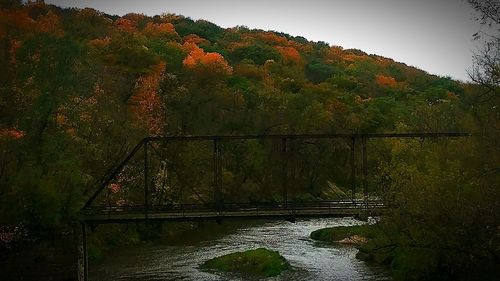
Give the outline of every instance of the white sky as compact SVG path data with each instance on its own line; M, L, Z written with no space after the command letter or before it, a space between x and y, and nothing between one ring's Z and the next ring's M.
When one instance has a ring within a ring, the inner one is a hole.
M346 48L357 48L371 54L378 54L422 69L430 73L462 80L469 80L466 71L472 64L472 53L476 48L471 36L481 28L473 19L473 11L464 0L295 0L256 0L248 1L226 0L96 0L47 0L44 2L64 7L91 7L109 14L123 15L130 12L154 15L166 12L179 14L196 19L205 19L223 27L233 27L239 25L266 30L273 30L307 38L314 41L323 41Z

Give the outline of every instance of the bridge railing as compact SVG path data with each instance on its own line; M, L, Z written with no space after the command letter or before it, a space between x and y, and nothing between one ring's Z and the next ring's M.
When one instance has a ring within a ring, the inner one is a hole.
M354 201L348 200L320 201L300 202L276 203L225 203L221 205L213 206L205 204L176 204L151 206L146 210L150 213L155 213L170 212L174 213L179 212L196 212L203 211L226 212L234 211L257 210L275 210L279 209L288 210L298 210L305 209L309 210L322 209L360 209L368 207L369 208L384 208L389 206L381 200L373 199L366 201L358 199ZM141 205L137 205L135 206L100 206L85 210L85 213L91 214L94 213L144 213L146 209Z
M83 212L165 212L201 210L214 210L223 211L250 208L264 209L269 208L295 209L300 208L335 208L341 206L345 208L368 208L377 204L376 200L372 200L367 191L368 181L367 139L405 138L453 138L470 136L472 134L459 132L429 133L384 133L362 134L355 133L280 135L205 136L148 137L143 139L108 176L86 203ZM251 147L260 144L259 150L267 145L272 148L259 157L265 158L262 162L265 166L258 176L266 177L272 187L274 194L272 199L281 198L280 203L229 203L237 197L225 198L227 192L239 193L239 189L229 190L225 185L223 170L231 172L228 168L229 164L234 166L253 157ZM335 172L330 165L335 161L342 161L346 163L342 176L349 176L344 181L351 189L349 200L297 202L292 196L294 186L311 184L296 173L309 169L317 174L311 175L317 180L319 172L325 186L329 185L327 174ZM192 204L184 204L174 200L166 200L178 186L190 187L200 203ZM183 169L197 172L197 175L186 173ZM356 197L358 189L363 191L362 197ZM308 161L314 157L321 161ZM361 156L356 153L356 149L361 150ZM187 161L181 157L191 157ZM96 200L99 195L104 199ZM192 165L200 165L193 169Z

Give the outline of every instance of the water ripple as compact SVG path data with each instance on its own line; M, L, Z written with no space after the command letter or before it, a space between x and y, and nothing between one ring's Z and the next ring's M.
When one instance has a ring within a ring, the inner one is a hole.
M310 232L324 227L361 224L353 218L331 218L329 219L320 219L302 220L292 223L285 221L275 221L266 223L260 226L241 228L231 234L216 240L208 241L191 246L175 246L157 245L126 249L112 259L108 259L102 264L91 269L91 280L122 280L126 281L149 280L244 280L240 277L226 274L218 274L201 271L198 266L207 259L237 251L241 251L261 247L277 250L290 262L292 268L279 277L270 278L266 280L390 280L382 269L370 267L355 258L357 250L352 247L316 242L309 238Z

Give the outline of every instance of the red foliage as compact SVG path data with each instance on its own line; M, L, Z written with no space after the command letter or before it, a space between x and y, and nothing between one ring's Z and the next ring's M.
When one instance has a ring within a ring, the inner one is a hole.
M121 190L121 185L116 183L113 183L108 186L108 187L111 192L116 194L117 193Z
M0 139L20 139L24 137L25 136L25 132L17 129L15 128L9 128L7 129L0 129Z

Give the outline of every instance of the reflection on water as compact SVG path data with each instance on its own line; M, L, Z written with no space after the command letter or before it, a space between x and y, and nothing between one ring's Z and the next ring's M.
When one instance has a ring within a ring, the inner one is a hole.
M169 246L163 245L145 246L123 249L107 259L100 265L91 267L90 280L228 280L244 280L238 277L222 274L216 274L200 271L198 266L208 259L228 253L262 247L279 251L290 263L293 268L278 277L271 278L267 280L388 280L383 270L367 266L355 258L357 250L351 246L332 245L315 242L308 237L312 231L323 227L360 224L360 222L350 218L330 218L324 219L301 220L294 223L283 221L275 221L266 223L262 225L239 229L233 233L219 239L205 241L186 246Z

